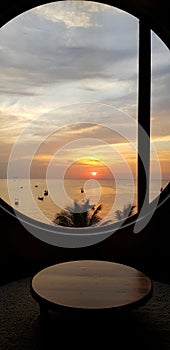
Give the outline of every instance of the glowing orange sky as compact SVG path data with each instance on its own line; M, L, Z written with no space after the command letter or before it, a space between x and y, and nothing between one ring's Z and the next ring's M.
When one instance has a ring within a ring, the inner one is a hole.
M113 177L113 175L111 171L106 165L99 161L95 159L91 159L85 158L73 163L67 170L65 174L65 178L75 178L89 179L93 178L98 179L106 179L104 178L112 179ZM96 173L96 175L94 174L92 173Z

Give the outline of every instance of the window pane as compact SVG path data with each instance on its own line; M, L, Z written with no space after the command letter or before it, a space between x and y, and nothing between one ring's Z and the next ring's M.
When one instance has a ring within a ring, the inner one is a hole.
M169 119L170 111L170 100L169 96L170 86L170 61L169 50L156 34L152 32L152 73L151 116L151 142L154 149L151 153L151 176L150 199L154 199L158 194L159 196L161 188L164 188L170 179L170 117Z
M1 91L0 102L1 134L0 139L1 155L0 174L2 187L1 196L19 210L32 218L52 224L55 214L69 205L74 205L74 201L89 199L92 205L102 203L101 219L114 221L120 218L115 213L118 209L120 215L128 215L124 207L135 204L136 186L136 126L137 104L138 42L138 20L130 14L107 5L88 1L63 1L40 6L22 14L5 25L0 32L0 48ZM9 200L3 186L6 178L8 179Z

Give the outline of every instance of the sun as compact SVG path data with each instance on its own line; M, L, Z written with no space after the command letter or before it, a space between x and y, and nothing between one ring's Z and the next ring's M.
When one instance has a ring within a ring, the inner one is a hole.
M98 174L96 173L98 172L94 171L90 173L93 175L91 176L96 176Z

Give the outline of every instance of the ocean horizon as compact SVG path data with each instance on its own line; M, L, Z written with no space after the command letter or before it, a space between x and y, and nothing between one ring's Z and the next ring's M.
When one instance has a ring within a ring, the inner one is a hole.
M116 183L111 179L52 179L48 180L41 178L34 179L15 178L11 179L0 179L0 197L15 209L27 216L41 222L53 225L53 221L57 213L68 207L73 207L75 201L79 203L88 199L92 205L102 204L102 209L100 212L101 222L107 221L116 222L117 220L115 213L118 209L122 211L124 207L130 204L136 208L136 201L137 193L135 180L123 179L119 179ZM159 195L162 188L166 187L169 181L165 179L161 181L161 188L160 185L160 180L152 180L150 184L150 202Z

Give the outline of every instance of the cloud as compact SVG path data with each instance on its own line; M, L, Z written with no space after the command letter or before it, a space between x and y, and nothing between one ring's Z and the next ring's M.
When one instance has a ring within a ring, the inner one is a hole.
M169 115L170 113L168 109L167 110L165 104L163 107L162 105L162 110L159 110L155 112L154 117L152 117L151 124L151 135L152 139L157 139L161 138L165 140L165 138L169 138L170 132L170 120Z
M97 133L100 127L99 125L84 123L75 123L77 124L70 125L63 128L57 132L57 134L61 134L61 133L65 135L65 136L69 135L70 136L76 135L76 136L84 134L82 136L92 134Z
M9 93L16 94L21 92L21 96L24 94L44 94L43 87L46 89L51 85L76 80L99 78L109 78L112 74L112 80L114 75L119 76L119 72L127 72L127 69L115 67L115 72L113 68L116 62L126 61L126 68L129 59L133 58L135 51L135 47L134 42L131 38L129 42L133 41L133 44L126 45L125 35L126 31L122 30L118 19L112 20L114 10L108 6L92 3L89 7L89 3L78 1L81 9L85 7L85 13L94 14L94 8L96 9L101 22L101 28L95 27L95 23L89 28L77 28L72 32L60 22L47 21L39 15L37 17L37 11L43 13L49 12L53 15L62 12L63 18L67 18L62 8L68 6L70 12L70 5L74 9L77 3L68 5L68 2L62 2L40 6L37 10L35 9L26 12L9 23L1 29L0 44L1 80L5 90ZM119 16L115 15L115 18L122 16L125 20L124 26L129 28L125 14L118 10ZM119 39L115 41L116 35L112 34L119 32ZM135 34L133 32L128 36L135 38ZM77 11L74 15L79 18ZM59 10L54 12L54 7Z
M121 130L133 143L136 138L136 127L132 121L126 119L123 112L127 113L136 119L137 113L138 67L137 63L138 57L138 19L124 12L96 2L76 1L62 1L40 6L24 13L11 21L1 28L0 37L0 98L1 144L12 144L20 133L24 133L19 140L20 147L34 145L35 148L42 143L39 151L46 153L47 146L52 151L75 138L82 137L97 137L105 140L109 143L123 143L122 138L118 133L111 132L98 125L103 122L107 127ZM169 87L169 53L158 38L154 36L153 41L152 72L152 132L154 137L165 136L169 135L170 126L167 121L170 108ZM104 108L104 104L114 106Z
M103 4L93 2L77 1L70 1L64 2L48 4L43 6L40 6L35 9L35 13L40 16L50 21L55 22L62 22L68 27L88 27L96 25L99 25L96 14L102 11L107 10L108 6ZM114 14L120 10L115 9L111 9Z

